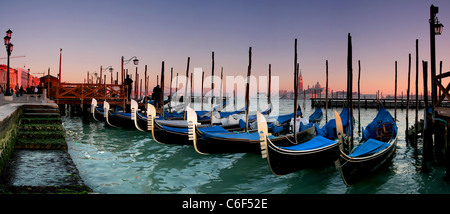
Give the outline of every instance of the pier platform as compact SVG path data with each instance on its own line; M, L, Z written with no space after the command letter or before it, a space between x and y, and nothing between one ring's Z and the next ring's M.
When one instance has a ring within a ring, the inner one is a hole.
M14 96L12 101L5 101L4 95L0 95L0 149L0 189L0 193L88 193L93 191L86 186L80 176L77 168L69 154L67 144L65 140L65 132L62 125L58 105L49 100L41 99L28 99L24 96L20 97Z

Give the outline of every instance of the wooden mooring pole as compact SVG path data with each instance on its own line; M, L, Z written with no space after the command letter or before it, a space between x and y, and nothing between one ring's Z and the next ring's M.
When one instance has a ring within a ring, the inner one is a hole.
M165 72L164 67L164 61L162 61L161 76L161 81L160 85L161 87L159 97L160 95L159 99L159 103L158 106L161 110L161 115L164 116L164 84L165 80L164 75Z
M326 60L326 105L325 103L326 111L326 118L325 122L328 122L328 60Z
M429 120L428 113L428 88L427 83L428 79L427 72L427 65L428 65L427 61L422 61L423 66L423 70L424 100L424 106L425 104L424 113L424 121L423 142L423 149L422 168L422 172L426 173L427 171L428 173L431 165L432 155L432 149L433 141L430 130L431 126L431 121Z
M212 71L211 78L211 107L210 111L211 113L210 117L211 119L210 124L212 127L213 123L213 116L214 94L214 62L215 64L214 59L214 52L212 52L212 69L211 73ZM247 132L247 128L246 126L246 130Z
M394 118L394 121L397 121L397 61L395 61L395 91L394 95L395 103Z
M271 64L269 64L269 70L268 85L268 93L267 97L269 99L267 100L268 102L269 116L272 110L271 107Z
M252 58L252 47L249 47L249 61L247 77L246 92L246 98L245 96L246 102L246 109L245 107L246 119L245 132L249 131L248 130L249 118L249 98L249 88L251 72Z
M350 110L350 120L351 124L350 137L350 151L353 147L353 145L354 135L353 137L354 129L353 109L353 90L352 85L353 87L352 70L352 42L350 33L348 33L348 44L347 63L347 77L348 75L347 84L347 103L349 104Z
M147 97L148 88L147 75L147 65L145 65L144 72L144 103L147 103L148 98ZM145 108L147 108L147 105L145 105Z
M169 104L171 103L172 99L172 91L173 75L173 67L171 67L171 75L170 79L169 94ZM171 113L171 105L169 105L169 110Z
M205 72L203 70L202 72L202 79L201 88L202 86L201 93L201 104L202 102L201 107L202 112L204 108L203 101L204 103L204 76Z
M419 65L418 46L418 39L416 39L416 83L415 81L416 89L415 87L416 95L416 99L415 118L415 132L416 134L414 136L414 153L416 157L417 155L417 147L418 141L417 137L418 129L418 112L419 106L418 93L418 87L419 69Z
M440 72L439 72L441 76L442 74L442 61L440 61ZM439 87L439 92L438 96L440 97L442 93L441 87L440 89ZM442 83L442 80L440 79L439 78L439 83L443 84Z
M184 119L186 119L186 111L187 101L186 94L187 96L188 81L189 71L190 57L188 57L187 62L187 66L186 73L185 78L186 76L185 83L185 92L183 96L184 112Z
M358 132L360 135L361 131L361 125L360 108L360 77L361 71L360 60L358 60Z
M293 127L294 139L296 143L297 141L296 129L297 111L297 98L298 93L297 88L298 84L297 79L298 66L297 59L297 38L295 39L294 54L294 118Z
M408 136L409 122L409 118L408 120L409 114L408 116L409 108L410 84L411 64L411 54L409 54L408 72L408 78L407 95L406 113L406 127L405 136ZM406 142L408 145L408 137L406 137Z
M179 88L178 81L178 76L179 76L177 72L176 76L176 80L175 95L175 105L173 106L177 106L178 104L178 98L179 100L178 93L178 86Z

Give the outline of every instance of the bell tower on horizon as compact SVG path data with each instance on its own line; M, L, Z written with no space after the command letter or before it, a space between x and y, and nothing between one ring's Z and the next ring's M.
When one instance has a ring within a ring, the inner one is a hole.
M300 71L300 82L299 80L300 84L299 82L299 88L300 90L298 91L302 92L303 90L303 80L301 70Z

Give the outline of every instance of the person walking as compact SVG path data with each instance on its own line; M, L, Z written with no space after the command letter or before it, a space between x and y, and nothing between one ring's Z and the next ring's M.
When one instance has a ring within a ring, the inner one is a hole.
M19 96L19 87L17 83L15 87L16 95L18 98Z
M133 80L129 77L128 73L127 76L125 80L124 79L124 83L127 87L128 86L127 94L128 98L128 102L129 101L131 100L131 96L132 86Z

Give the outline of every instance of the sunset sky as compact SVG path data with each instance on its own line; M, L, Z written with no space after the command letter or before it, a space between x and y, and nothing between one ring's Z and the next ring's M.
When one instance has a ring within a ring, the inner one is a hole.
M246 75L248 63L248 49L252 46L252 73L257 76L268 74L268 65L272 63L272 74L280 76L280 89L293 90L294 38L298 38L298 57L305 87L319 82L325 86L325 61L329 60L329 87L335 91L346 89L346 72L347 34L351 33L353 44L353 63L355 90L357 81L358 60L361 60L361 93L374 94L378 89L385 94L394 94L394 63L398 60L398 94L402 91L406 94L407 82L408 54L412 54L412 71L415 75L415 40L419 38L419 60L429 61L429 10L431 3L439 7L438 19L445 25L442 35L436 37L437 70L443 60L443 73L450 70L450 34L450 0L426 1L422 0L370 1L325 0L283 1L247 0L243 1L231 0L222 1L208 0L166 0L162 1L108 0L80 1L50 0L17 0L4 2L0 8L0 31L12 30L13 56L25 55L27 57L11 59L11 67L21 67L30 68L32 73L46 72L50 66L52 76L57 74L59 63L59 49L63 48L62 71L62 81L73 82L83 82L87 72L99 71L100 67L112 66L115 72L120 70L121 55L128 59L136 55L140 61L138 67L139 73L143 76L144 66L148 66L152 88L156 82L156 76L161 70L161 62L165 61L166 77L170 75L170 68L180 75L185 74L187 57L191 57L190 72L200 66L208 75L211 71L211 52L215 51L215 72L219 73L223 65L225 75ZM135 66L130 62L126 67L135 74ZM422 85L422 63L419 72L421 91ZM0 51L0 57L6 57L6 51Z

